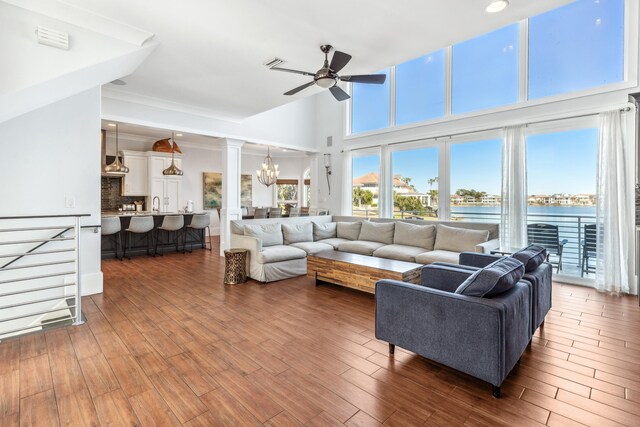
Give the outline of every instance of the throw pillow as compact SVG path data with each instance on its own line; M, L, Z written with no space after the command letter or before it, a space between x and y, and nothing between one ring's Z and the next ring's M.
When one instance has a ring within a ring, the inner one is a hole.
M368 222L363 222L359 235L358 240L363 241L369 241L387 244L393 244L395 222L381 223Z
M427 250L433 250L436 236L436 229L435 225L418 225L399 221L396 222L393 243L401 245L412 246L423 248Z
M536 245L531 245L513 254L512 253L512 257L518 260L524 264L526 273L532 272L536 269L546 260L547 256L547 251L544 247Z
M313 241L313 226L311 222L305 222L307 223L287 224L282 224L282 228L284 240L284 245L289 245L295 243L305 242L309 242Z
M510 257L503 257L489 265L475 272L468 278L456 289L455 293L475 297L491 297L507 291L514 287L517 282L524 276L524 265L519 261Z
M475 251L475 246L488 241L489 234L489 230L477 230L446 226L438 223L437 228L434 250L442 250L454 252L471 252Z
M283 241L282 228L280 223L276 223L272 224L260 224L244 225L244 235L261 239L263 247L282 245Z
M337 222L337 237L349 240L358 240L362 223L363 222Z
M337 227L336 223L319 223L313 222L313 240L316 241L331 238L337 237Z

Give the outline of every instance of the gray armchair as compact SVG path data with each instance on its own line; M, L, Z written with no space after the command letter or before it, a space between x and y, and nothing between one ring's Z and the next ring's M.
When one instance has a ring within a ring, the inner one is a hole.
M422 269L422 286L390 280L379 280L376 285L376 338L389 342L389 353L394 354L395 344L427 358L490 383L493 387L493 396L500 397L500 385L519 360L530 340L530 285L523 281L517 281L512 288L492 297L477 297L464 295L454 292L473 272L441 266L428 265Z
M528 281L532 286L532 301L531 320L532 334L543 324L546 316L552 305L552 277L553 267L549 262L544 262L533 269L526 265L523 280ZM467 269L474 271L479 268L483 268L501 258L501 256L468 252L460 253L458 268Z

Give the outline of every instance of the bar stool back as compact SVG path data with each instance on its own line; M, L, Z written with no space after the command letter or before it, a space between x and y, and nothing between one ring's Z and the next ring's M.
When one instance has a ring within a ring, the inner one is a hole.
M157 255L157 249L159 244L161 233L162 231L166 232L167 239L167 243L160 243L161 250L162 250L161 254L163 254L163 249L167 244L171 244L172 242L169 241L171 232L175 232L173 243L175 243L176 253L179 249L179 238L181 237L181 233L184 234L184 215L171 215L169 216L165 216L161 225L156 232L155 252ZM184 244L183 247L183 254L184 252Z
M153 238L152 233L151 233L154 228L154 218L151 216L132 216L129 226L126 230L126 239L128 239L128 246L129 252L131 249L131 241L134 234L138 234L146 236L147 242L147 255L151 255L150 252L151 242ZM127 248L124 252L126 257ZM131 259L129 255L127 258Z
M282 213L281 208L277 207L273 207L269 209L269 218L280 218L282 217Z
M297 217L301 216L301 211L299 207L291 207L289 212L289 216L292 217Z
M123 256L118 257L118 249L121 253L123 252L121 234L121 222L119 217L115 216L106 216L101 218L101 236L105 237L109 237L110 240L112 240L115 246L115 256L121 260L123 259Z
M200 237L200 233L202 233L201 238L202 236L201 244L206 250L206 238L207 232L209 235L209 250L212 251L212 244L210 230L210 218L209 214L197 214L193 216L191 222L187 227L187 231L189 231L193 234L198 233L198 237ZM183 242L186 247L186 232L185 234L185 238ZM194 243L191 243L190 246L191 251Z
M267 208L256 208L254 214L254 219L265 219L267 218L268 210Z

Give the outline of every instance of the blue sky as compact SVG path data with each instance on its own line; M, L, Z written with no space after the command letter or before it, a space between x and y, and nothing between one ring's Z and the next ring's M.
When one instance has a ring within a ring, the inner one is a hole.
M624 80L624 0L578 0L560 8L529 19L529 97L533 99L575 91ZM517 99L518 61L518 24L515 24L453 46L452 105L453 114L468 112L515 103ZM593 129L529 137L529 193L595 193L597 130ZM440 50L396 66L396 125L444 117L444 52ZM500 140L451 145L452 193L458 188L472 188L494 194L500 192ZM389 127L389 78L384 85L353 84L352 132L356 133ZM409 176L420 192L428 189L427 180L437 175L437 152L433 149L393 154L394 172ZM362 158L354 161L354 177L378 170L378 160Z

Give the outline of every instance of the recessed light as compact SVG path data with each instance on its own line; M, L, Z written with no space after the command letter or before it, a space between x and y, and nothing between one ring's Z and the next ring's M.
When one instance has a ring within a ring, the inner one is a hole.
M284 152L288 152L286 151L288 150L283 148L282 151Z
M491 13L496 13L501 11L505 9L509 4L510 3L506 0L495 0L490 3L486 8L486 12Z
M116 127L116 124L114 123L108 123L108 126L112 127Z
M175 136L181 137L184 135L181 133L176 133Z

